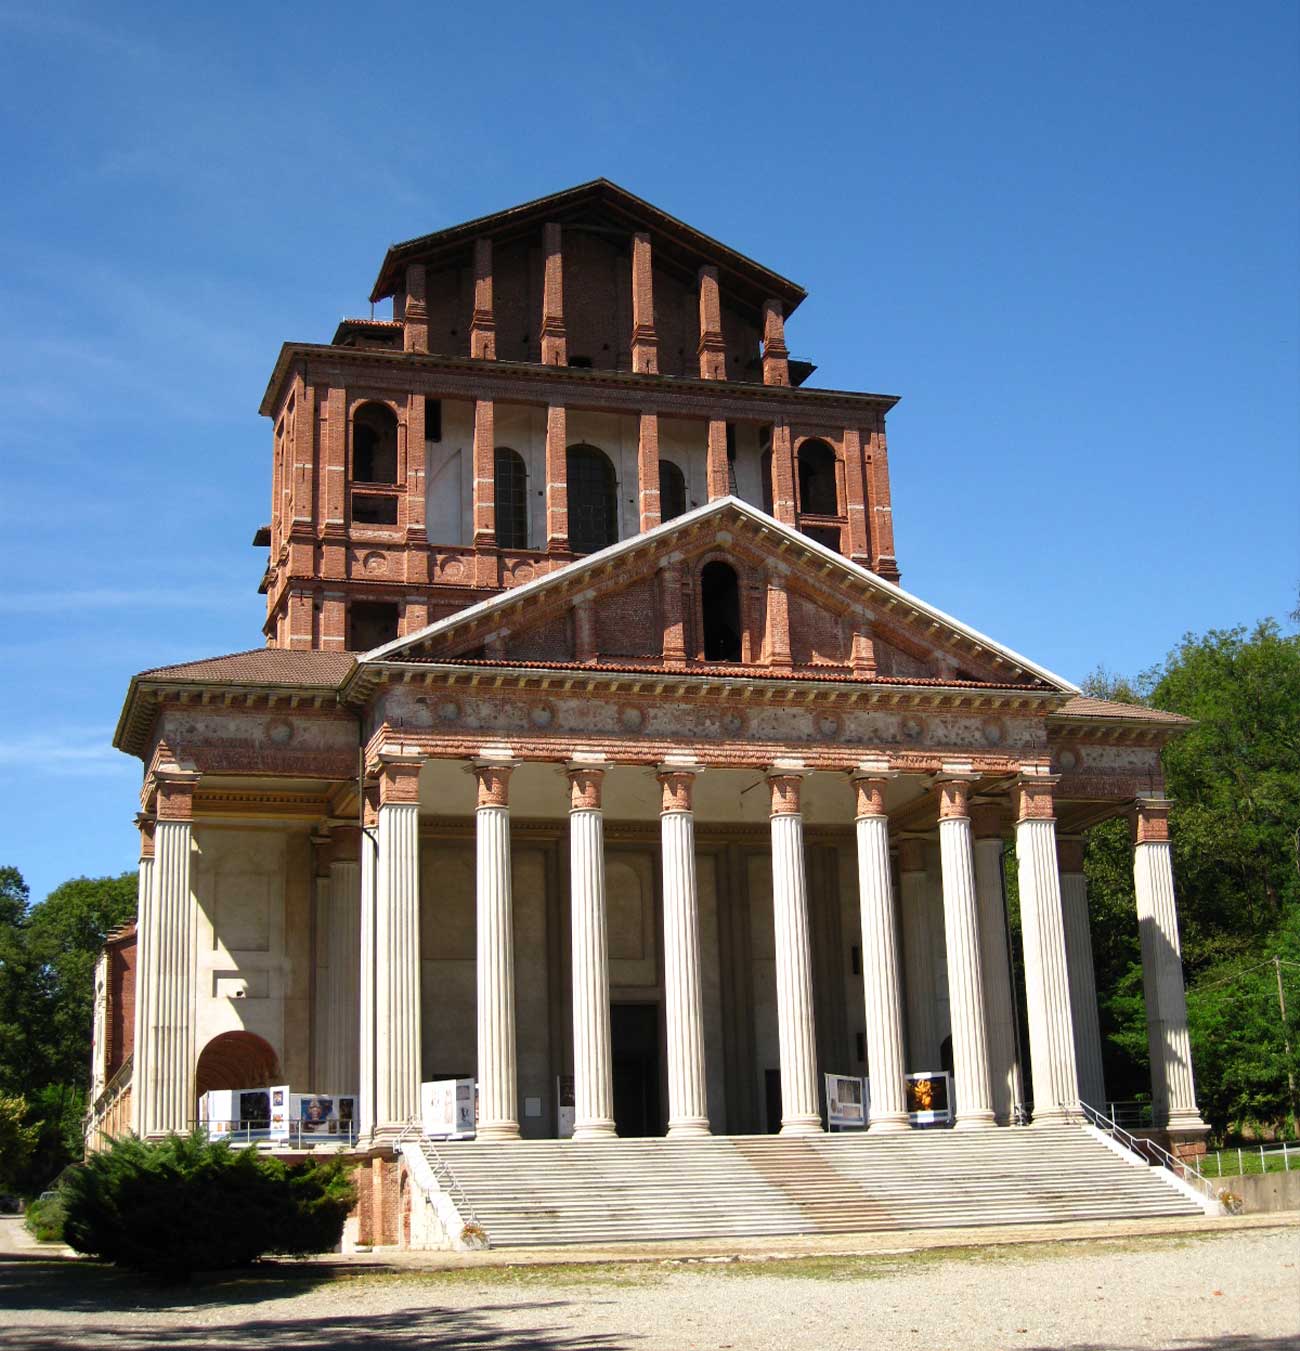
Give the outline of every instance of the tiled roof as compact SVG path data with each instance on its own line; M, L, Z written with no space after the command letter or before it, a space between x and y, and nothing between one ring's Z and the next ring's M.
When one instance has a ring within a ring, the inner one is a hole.
M193 662L152 669L141 673L136 679L153 681L208 682L224 684L293 685L316 688L338 686L355 665L355 655L345 652L268 648L259 648Z
M1060 718L1100 718L1177 725L1189 725L1194 721L1181 715L1140 705L1109 701L1079 694L1055 711L1054 716Z

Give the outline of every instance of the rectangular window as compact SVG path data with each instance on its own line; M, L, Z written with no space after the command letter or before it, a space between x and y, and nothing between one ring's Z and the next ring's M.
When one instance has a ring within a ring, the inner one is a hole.
M442 441L442 400L426 398L425 407L425 433L426 441L438 442Z
M367 524L396 525L398 518L398 504L396 496L385 496L370 494L354 493L352 497L352 519L354 524Z

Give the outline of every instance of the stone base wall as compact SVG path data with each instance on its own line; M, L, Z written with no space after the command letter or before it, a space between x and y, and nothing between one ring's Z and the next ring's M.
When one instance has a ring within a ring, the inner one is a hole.
M357 1201L354 1210L357 1220L357 1243L364 1246L392 1246L403 1242L399 1200L399 1166L396 1157L390 1154L378 1154L360 1162L355 1175Z

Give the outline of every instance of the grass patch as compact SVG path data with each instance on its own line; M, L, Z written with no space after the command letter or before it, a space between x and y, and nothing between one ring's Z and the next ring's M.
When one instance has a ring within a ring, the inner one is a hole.
M1232 1148L1207 1153L1201 1161L1201 1173L1210 1180L1247 1175L1261 1175L1265 1173L1300 1172L1300 1144L1291 1145L1289 1141L1285 1156L1277 1146L1267 1146L1262 1158L1258 1147L1253 1148L1243 1147L1239 1150Z

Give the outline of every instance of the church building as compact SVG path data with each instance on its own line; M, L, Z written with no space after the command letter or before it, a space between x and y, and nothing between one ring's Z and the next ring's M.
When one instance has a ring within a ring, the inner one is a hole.
M826 1128L825 1072L868 1078L868 1136L916 1134L907 1075L949 1070L955 1138L1072 1121L1106 1101L1083 862L1085 832L1113 816L1131 820L1157 1135L1181 1154L1200 1149L1160 754L1184 718L1082 696L1073 684L903 589L895 546L886 427L895 396L817 388L786 340L803 288L604 179L389 247L370 293L393 317L343 320L329 343L285 342L260 404L271 430L271 515L253 541L265 551L263 642L246 651L145 671L130 680L114 744L142 763L137 927L114 936L101 981L92 1134L129 1127L144 1137L189 1130L208 1091L273 1085L357 1099L358 1150L386 1188L420 1116L421 1083L476 1080L478 1142L665 1136L699 1150L717 1136L817 1135ZM1010 948L1003 870L1016 870L1021 933Z

